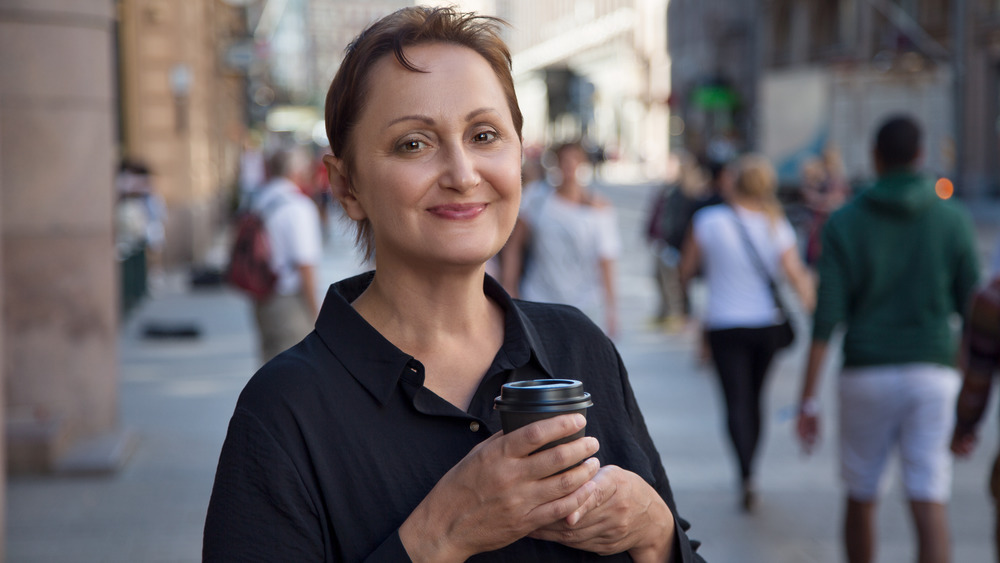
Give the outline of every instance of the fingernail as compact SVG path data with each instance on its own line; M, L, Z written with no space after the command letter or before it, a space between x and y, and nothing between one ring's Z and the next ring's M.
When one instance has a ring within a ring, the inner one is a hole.
M574 423L577 428L583 428L586 424L586 419L583 415L579 414L574 415Z
M573 513L567 518L567 521L568 525L573 526L579 521L581 517L579 513L579 511L577 511Z

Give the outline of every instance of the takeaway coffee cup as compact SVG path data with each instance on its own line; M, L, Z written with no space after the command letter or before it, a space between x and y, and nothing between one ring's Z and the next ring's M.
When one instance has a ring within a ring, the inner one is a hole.
M501 395L495 398L494 408L499 411L503 431L506 435L521 427L536 421L564 414L580 413L586 416L587 408L593 405L590 394L583 391L583 385L580 381L565 379L540 379L536 380L517 381L505 384L501 387ZM542 450L575 440L585 435L585 429L580 429L576 434L549 443L538 450Z

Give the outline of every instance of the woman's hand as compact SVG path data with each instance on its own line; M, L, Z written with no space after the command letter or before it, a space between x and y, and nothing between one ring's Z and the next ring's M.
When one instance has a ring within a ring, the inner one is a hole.
M628 551L635 562L654 561L660 563L668 560L674 541L674 518L666 504L656 491L638 475L613 465L602 467L592 481L596 486L595 492L582 507L560 521L536 530L531 534L533 538L557 542L578 549L606 555Z
M412 561L463 561L474 554L498 549L526 536L532 531L568 517L585 504L598 486L591 480L600 467L593 457L580 465L563 473L558 472L597 452L599 445L595 438L587 437L533 454L540 447L554 440L572 435L587 423L581 414L554 417L531 424L506 435L498 433L481 443L444 475L399 529L400 538Z

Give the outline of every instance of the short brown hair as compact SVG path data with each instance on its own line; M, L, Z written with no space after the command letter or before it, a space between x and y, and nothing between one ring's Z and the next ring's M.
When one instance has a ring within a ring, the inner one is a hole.
M523 117L518 105L511 72L511 56L508 48L500 36L499 29L507 23L494 17L459 12L449 7L429 7L417 6L400 9L376 21L359 34L347 48L344 59L329 88L325 103L325 124L331 152L346 164L348 171L352 169L350 136L364 109L371 71L377 61L390 53L403 67L414 72L425 72L412 64L405 56L404 49L412 46L433 43L448 43L469 48L479 54L490 64L504 92L518 137L522 137ZM372 255L373 243L369 221L365 219L357 224L356 240L364 249L366 259Z

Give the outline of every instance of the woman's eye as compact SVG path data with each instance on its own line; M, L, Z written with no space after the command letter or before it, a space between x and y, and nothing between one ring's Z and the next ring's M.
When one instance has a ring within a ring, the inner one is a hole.
M416 139L410 139L402 142L397 146L397 150L401 152L416 152L424 148L426 145L423 141Z
M497 139L499 135L494 131L489 130L477 132L473 136L473 140L478 143L489 143Z

